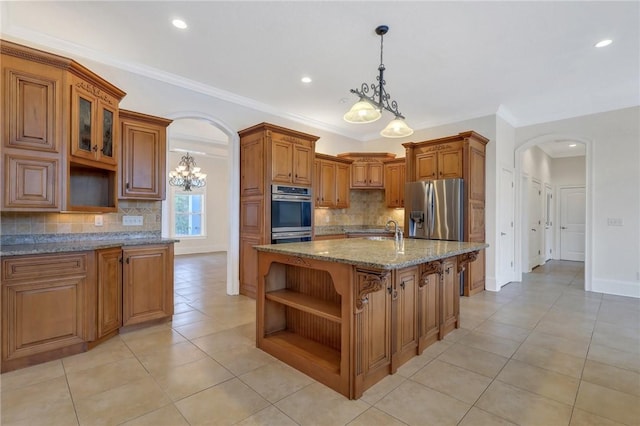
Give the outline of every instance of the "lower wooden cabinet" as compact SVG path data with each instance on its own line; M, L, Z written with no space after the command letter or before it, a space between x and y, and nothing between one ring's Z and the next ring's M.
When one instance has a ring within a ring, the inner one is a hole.
M358 345L362 348L360 368L356 369L357 381L362 383L362 387L366 389L376 383L390 373L391 369L392 349L392 339L395 334L392 329L392 300L393 284L390 272L361 270L357 269L354 292L355 300L362 300L362 303L356 302L355 320L356 328L355 332Z
M442 266L441 290L442 305L441 303L442 311L440 317L440 338L443 338L449 332L458 327L459 313L459 301L460 297L459 284L459 275L457 271L457 262L455 257L444 260Z
M395 337L392 349L392 372L396 371L398 367L416 355L416 350L418 342L418 336L417 293L419 277L418 266L403 269L396 272L392 294L396 328Z
M100 339L118 330L122 325L122 251L120 247L115 248L105 249L96 251L97 265L97 334L96 338Z
M132 325L173 315L173 244L165 245L127 247L122 250L123 260L123 326Z
M95 298L93 283L95 270L93 252L10 257L2 260L2 373L86 350L86 342L95 338L95 306L92 302Z
M173 314L173 243L165 244L113 248L82 252L16 256L2 258L1 283L1 371L5 372L83 352L105 338L117 333L121 327L169 317Z
M440 331L440 286L442 262L431 262L422 266L421 276L417 293L418 315L418 353L421 354L424 349L439 339Z

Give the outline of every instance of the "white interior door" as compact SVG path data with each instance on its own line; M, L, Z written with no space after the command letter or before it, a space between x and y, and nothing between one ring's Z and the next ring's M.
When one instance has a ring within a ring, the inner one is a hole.
M545 242L544 259L545 262L552 259L553 249L553 234L554 236L553 227L554 218L553 220L554 204L553 195L551 185L545 184L545 206L544 229L545 227L544 238Z
M528 258L529 262L529 270L530 270L541 264L540 258L541 260L542 251L541 247L542 237L542 222L541 217L542 201L542 190L540 181L531 180L531 183L529 189L528 205L529 229L528 233L529 237L529 254Z
M584 261L585 257L585 187L573 187L571 188L560 188L560 239L561 259L565 260L580 261Z
M515 194L513 172L508 169L502 169L500 180L500 184L499 221L499 228L500 236L498 241L499 245L499 256L500 274L499 285L503 285L513 280L515 270L514 261L515 257L514 252L514 202Z

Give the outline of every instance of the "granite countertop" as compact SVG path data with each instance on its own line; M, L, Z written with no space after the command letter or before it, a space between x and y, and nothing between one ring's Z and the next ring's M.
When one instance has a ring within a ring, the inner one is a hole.
M390 270L403 268L474 251L481 250L489 246L485 243L459 242L416 239L404 239L404 251L397 250L393 239L349 238L351 239L330 240L296 243L264 245L254 247L259 251L289 255L319 260L351 264L356 266Z
M26 236L22 238L3 238L0 248L0 257L23 255L44 254L68 252L90 251L115 247L146 245L174 243L180 241L175 239L162 238L159 233L139 232L141 233L69 234L50 236Z

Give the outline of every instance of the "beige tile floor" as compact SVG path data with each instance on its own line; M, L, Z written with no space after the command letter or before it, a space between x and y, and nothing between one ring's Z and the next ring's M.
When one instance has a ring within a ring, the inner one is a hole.
M583 264L574 262L551 262L526 275L522 283L510 283L498 293L487 292L461 300L461 327L366 392L360 400L351 401L255 348L255 301L242 296L233 297L225 295L225 253L175 257L175 315L172 322L122 334L88 352L1 375L1 425L197 425L202 424L281 425L312 424L337 425L573 425L640 425L640 300L583 292Z

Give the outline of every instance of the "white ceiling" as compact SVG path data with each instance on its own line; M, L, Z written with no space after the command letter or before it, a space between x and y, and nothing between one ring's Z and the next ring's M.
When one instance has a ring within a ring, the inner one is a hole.
M417 129L498 113L516 127L622 108L640 104L640 2L478 2L339 1L179 2L152 1L138 2L47 2L1 2L3 37L26 41L77 57L82 56L117 66L128 65L139 71L199 83L222 98L360 140L373 140L392 115L386 113L380 122L359 126L345 123L341 117L357 99L348 90L376 80L380 41L373 29L382 23L391 27L384 39L387 90L411 126ZM177 16L188 22L188 30L177 30L169 22ZM592 46L604 37L614 39L609 47L597 49ZM299 82L303 74L314 78L310 86Z

